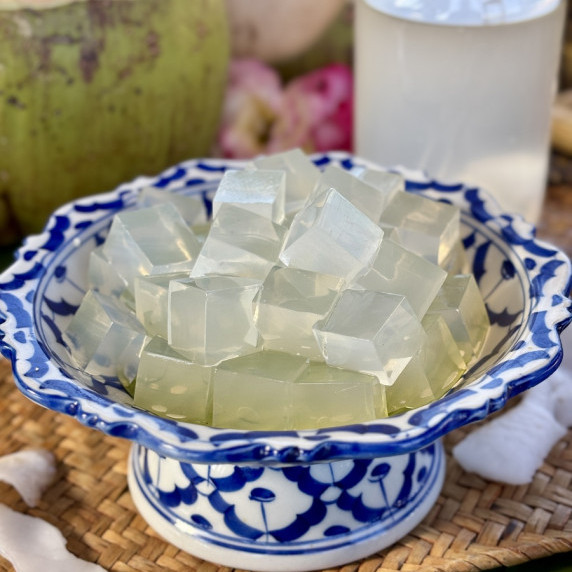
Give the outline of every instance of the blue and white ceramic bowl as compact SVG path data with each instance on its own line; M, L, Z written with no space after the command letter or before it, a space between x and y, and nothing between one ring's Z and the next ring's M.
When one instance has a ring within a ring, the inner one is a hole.
M294 432L247 432L174 422L135 408L117 380L96 379L72 367L61 335L85 293L88 253L103 241L115 212L134 207L139 189L148 186L200 194L208 206L222 173L228 168L240 168L243 163L219 160L192 160L173 167L156 178L140 178L111 192L64 205L52 216L43 235L29 237L18 252L16 262L0 276L1 350L12 362L17 385L25 395L41 405L77 418L80 422L101 431L134 441L129 463L129 488L141 513L157 531L174 544L205 559L236 567L259 570L307 570L334 566L362 557L393 543L420 522L436 500L444 478L444 456L440 438L453 429L482 418L504 406L508 399L548 377L559 365L562 355L559 333L570 321L570 260L559 250L535 239L533 228L519 218L501 213L496 203L477 188L442 184L417 173L406 172L408 191L461 206L463 242L493 324L482 359L466 374L460 386L437 402L389 419L336 428ZM319 167L333 162L347 169L369 163L347 154L333 153L313 157Z

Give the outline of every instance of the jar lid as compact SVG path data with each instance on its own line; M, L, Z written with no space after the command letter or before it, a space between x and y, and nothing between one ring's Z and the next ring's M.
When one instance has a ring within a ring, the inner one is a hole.
M481 26L514 23L537 18L552 12L564 0L364 0L367 5L376 10L399 18L431 24L436 24L456 26Z

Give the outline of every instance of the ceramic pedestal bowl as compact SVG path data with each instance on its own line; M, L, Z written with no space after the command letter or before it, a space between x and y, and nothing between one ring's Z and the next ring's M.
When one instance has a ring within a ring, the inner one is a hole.
M337 428L295 432L251 432L207 427L171 421L138 409L116 379L99 380L73 368L61 336L85 293L88 253L102 242L115 212L134 207L139 188L150 185L201 194L208 206L224 169L242 167L243 163L215 160L187 161L152 179L140 178L109 193L80 200L62 207L51 218L44 233L27 239L17 256L17 261L0 276L1 345L3 354L11 359L20 391L39 404L75 417L86 426L133 441L129 463L129 487L136 505L149 524L171 543L200 557L225 565L255 570L298 571L336 566L363 557L397 541L422 520L438 497L446 469L440 438L451 430L482 418L504 406L509 398L547 378L559 365L562 355L559 333L570 321L570 261L561 251L534 238L533 228L518 218L501 213L495 202L478 189L435 182L418 173L406 173L408 190L462 207L462 235L467 254L487 306L492 325L484 353L453 391L434 403L388 419ZM318 167L333 162L347 169L368 163L345 153L313 156Z

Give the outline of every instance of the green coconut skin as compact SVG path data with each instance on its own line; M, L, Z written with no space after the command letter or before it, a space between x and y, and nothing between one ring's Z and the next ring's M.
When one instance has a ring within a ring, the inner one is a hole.
M0 0L0 197L0 225L4 224L6 241L9 224L15 224L20 235L38 232L56 207L77 197L107 191L139 175L153 175L181 160L208 155L215 136L223 101L229 52L229 38L223 0L93 0L75 2L54 8L3 10Z

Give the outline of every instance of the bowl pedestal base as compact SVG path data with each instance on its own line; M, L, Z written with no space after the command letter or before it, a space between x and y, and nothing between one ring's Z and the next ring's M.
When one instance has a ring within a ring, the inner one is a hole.
M440 441L415 452L383 458L346 460L305 465L283 465L279 466L187 463L163 456L135 443L131 450L128 472L129 488L136 507L152 528L172 544L200 558L231 567L272 572L312 570L338 566L369 555L394 543L415 527L425 516L436 502L444 480L445 456Z

